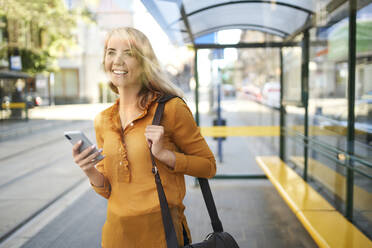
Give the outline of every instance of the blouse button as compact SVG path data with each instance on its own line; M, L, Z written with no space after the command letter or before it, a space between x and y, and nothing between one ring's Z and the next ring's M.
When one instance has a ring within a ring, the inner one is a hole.
M119 164L122 165L122 161L121 160Z

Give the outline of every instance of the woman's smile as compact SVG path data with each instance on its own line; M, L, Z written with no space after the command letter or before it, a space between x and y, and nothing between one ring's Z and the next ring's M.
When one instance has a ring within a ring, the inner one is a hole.
M119 70L113 70L112 72L117 75L124 75L128 73L127 71Z
M117 36L112 36L109 40L107 46L105 60L105 68L106 72L108 72L113 84L119 88L136 85L140 87L141 83L140 79L141 71L141 67L139 63L131 50L130 46L128 41L121 38Z
M128 72L128 71L123 70L119 70L115 69L117 70L112 70L112 75L113 73L115 77L118 78L124 78L126 74L127 76Z

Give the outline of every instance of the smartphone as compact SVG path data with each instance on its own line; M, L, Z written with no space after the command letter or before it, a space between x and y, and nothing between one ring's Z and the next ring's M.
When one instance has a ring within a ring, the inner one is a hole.
M85 134L81 131L65 131L64 134L65 137L69 140L72 145L74 145L80 140L82 140L82 144L80 147L79 152L81 152L87 148L88 148L94 144L85 136ZM95 158L97 162L101 160L105 157L101 154L100 154ZM97 148L96 148L89 154L91 154L97 151Z

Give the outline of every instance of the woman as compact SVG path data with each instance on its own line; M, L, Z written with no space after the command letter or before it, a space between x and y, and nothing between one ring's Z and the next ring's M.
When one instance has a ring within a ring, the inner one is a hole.
M88 177L94 190L99 194L108 199L107 218L102 231L102 246L106 248L117 247L139 247L144 248L148 247L161 248L166 247L165 236L158 197L151 164L150 149L155 156L180 246L192 241L184 214L185 207L182 202L185 195L185 187L184 174L199 177L212 178L216 172L215 160L213 155L198 129L191 113L186 104L178 97L169 100L165 105L161 126L155 126L151 125L157 105L156 99L165 94L171 94L181 97L182 92L166 79L152 48L146 36L138 30L126 27L112 30L107 36L104 49L104 68L111 81L110 86L119 96L115 104L97 115L94 121L97 143L100 150L92 155L87 155L95 148L89 148L79 153L80 142L73 147L74 161L79 165ZM94 159L101 151L106 158L97 163Z

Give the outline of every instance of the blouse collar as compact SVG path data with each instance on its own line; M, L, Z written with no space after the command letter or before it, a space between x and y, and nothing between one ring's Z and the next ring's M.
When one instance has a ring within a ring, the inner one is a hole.
M120 134L120 136L123 132L120 119L119 110L119 106L120 98L117 98L109 114L109 122L111 126L111 129ZM158 96L157 94L154 94L150 101L148 101L148 102L144 108L143 112L134 120L136 120L140 119L147 115L149 107L157 100Z

